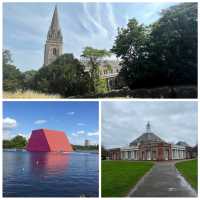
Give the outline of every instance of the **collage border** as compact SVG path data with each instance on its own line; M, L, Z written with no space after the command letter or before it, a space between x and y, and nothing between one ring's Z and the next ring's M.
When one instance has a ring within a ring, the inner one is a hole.
M74 102L79 101L77 102L86 101L92 101L99 102L99 197L93 198L86 198L89 199L98 199L102 198L101 195L101 116L101 103L105 101L110 102L116 101L125 102L129 101L134 102L141 102L164 101L174 102L182 101L186 101L197 102L198 106L198 144L200 144L199 129L200 116L199 111L200 113L199 103L200 99L199 98L199 84L200 70L199 70L198 71L198 95L197 99L111 99L107 98L93 99L3 99L3 89L2 78L3 71L1 66L0 73L1 86L0 91L1 89L0 95L1 101L0 106L1 118L0 129L3 130L2 120L3 118L3 102L8 101L6 102L13 101L60 101L65 102L72 101ZM82 0L76 1L70 0L57 0L59 1L53 0L41 0L43 1L37 0L32 1L34 0L27 1L29 0L2 0L0 3L0 14L1 18L0 23L0 31L1 35L0 42L1 53L0 58L0 62L2 63L3 38L3 3L10 2L15 2L13 3L21 2L25 3L26 2L50 3L67 2L97 2L101 3L106 2L114 2L118 3L123 2L123 3L128 2L137 3L135 2L144 3L158 3L163 2L161 3L172 2L197 2L198 4L198 22L200 21L200 2L198 2L198 0L193 1L189 0L182 1L178 0L146 0L142 1L136 0L124 0L126 1L118 0ZM0 156L2 161L0 169L0 173L1 179L2 180L3 180L3 153L1 149ZM199 48L199 47L200 39L199 41L200 31L200 25L198 24L198 59L200 55ZM3 194L3 185L1 181L0 182L1 194ZM141 197L143 198L133 198L136 199L145 199L152 200L156 198L150 198L152 197L145 198ZM2 144L3 138L3 132L0 136L1 144ZM43 199L59 199L57 198L44 198L40 197ZM198 172L200 172L199 160L198 163ZM198 147L198 149L198 158L200 154L200 151ZM81 199L79 198L66 198L69 199ZM200 179L198 175L198 184L199 182L200 184ZM198 191L200 191L199 188L200 188L199 183L198 185ZM190 199L195 199L199 197L194 197ZM125 199L126 197L122 198L116 198L119 199ZM199 69L199 63L198 61L198 69ZM18 198L11 198L14 199L20 199ZM28 199L26 198L19 198L22 199ZM36 199L34 198L27 198L30 199ZM108 199L114 199L112 198L105 198ZM172 199L178 199L176 198L169 198ZM186 198L180 198L183 199L188 199ZM1 198L3 198L2 195ZM2 149L2 145L1 146Z

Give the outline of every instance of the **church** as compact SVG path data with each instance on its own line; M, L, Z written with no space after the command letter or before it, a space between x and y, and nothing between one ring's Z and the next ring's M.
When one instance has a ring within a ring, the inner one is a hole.
M58 10L57 6L55 6L55 7L52 19L51 24L48 31L44 51L44 62L43 66L46 66L50 64L56 60L57 58L63 54L63 38L61 29L59 21ZM116 58L116 60L105 60L101 63L100 70L99 74L101 78L106 80L108 89L112 90L113 89L117 89L119 86L119 80L118 76L120 69L121 71L121 65L120 67L119 62ZM87 69L87 63L82 60L78 60L85 66L85 71L89 70ZM109 71L107 66L108 66L112 67Z
M50 27L47 36L47 38L45 46L44 55L44 66L46 66L50 64L54 61L60 56L63 54L63 37L61 31L61 29L59 23L58 12L57 7L56 5L54 12Z
M191 147L184 142L179 142L175 144L168 143L152 132L150 123L148 122L146 126L146 131L140 136L131 142L128 146L119 148L109 149L107 152L107 159L116 160L153 160L158 161L171 160L175 160L188 159L192 158L192 147Z

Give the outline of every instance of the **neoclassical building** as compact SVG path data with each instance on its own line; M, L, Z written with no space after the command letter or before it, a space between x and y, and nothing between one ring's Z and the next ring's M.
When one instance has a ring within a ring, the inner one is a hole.
M144 133L133 141L126 147L111 149L109 149L107 153L108 159L117 160L153 160L158 161L169 160L188 159L192 157L191 147L190 147L184 142L179 142L176 144L171 144L166 142L151 131L150 123L148 122L146 126L146 132Z

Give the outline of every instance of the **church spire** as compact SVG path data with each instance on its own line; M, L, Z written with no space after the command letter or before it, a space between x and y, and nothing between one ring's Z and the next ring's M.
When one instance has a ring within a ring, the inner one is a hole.
M48 33L47 40L56 40L62 42L62 35L59 23L58 11L57 6L56 4L54 11L53 16L50 27Z
M56 5L54 10L53 19L52 17L51 27L50 28L55 31L59 31L60 29L58 16L57 5Z
M46 66L50 64L54 61L60 56L62 55L63 47L63 39L59 23L58 10L57 6L55 6L55 7L51 23L47 36L46 45L45 43L44 61L44 66Z
M148 120L146 127L146 133L151 133L151 126L149 121Z

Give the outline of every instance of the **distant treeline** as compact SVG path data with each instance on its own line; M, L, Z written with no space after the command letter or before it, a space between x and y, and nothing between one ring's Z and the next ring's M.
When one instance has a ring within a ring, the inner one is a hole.
M6 149L10 149L14 148L18 149L22 149L26 147L27 143L28 142L26 138L20 135L19 135L15 136L16 137L9 139L11 140L6 139L8 140L3 140L3 148ZM98 150L98 145L91 145L87 146L77 145L72 145L72 147L74 151L79 150Z
M187 85L193 85L197 86L197 47L198 41L197 26L198 22L197 17L197 3L181 3L162 11L158 20L152 24L147 26L138 23L136 19L130 19L126 27L119 29L113 45L110 51L95 49L91 47L86 47L83 51L81 56L86 61L88 70L85 70L85 66L78 59L74 58L73 54L65 54L60 57L50 65L41 67L39 70L33 70L22 73L17 67L12 64L11 54L8 49L3 51L3 87L4 91L28 90L33 90L50 94L59 94L64 97L89 94L104 93L108 90L105 80L100 78L99 73L99 66L104 59L112 53L116 55L120 60L120 64L122 68L119 74L119 79L122 79L125 85L131 89L142 88L150 88L164 86ZM108 65L108 70L111 68Z
M18 135L13 138L9 140L3 140L3 148L8 148L6 149L13 148L20 148L18 149L23 148L25 148L27 144L27 141L25 137Z
M79 145L72 145L72 146L75 151L78 150L90 150L88 151L98 150L99 148L99 146L97 145L91 145L87 146Z

